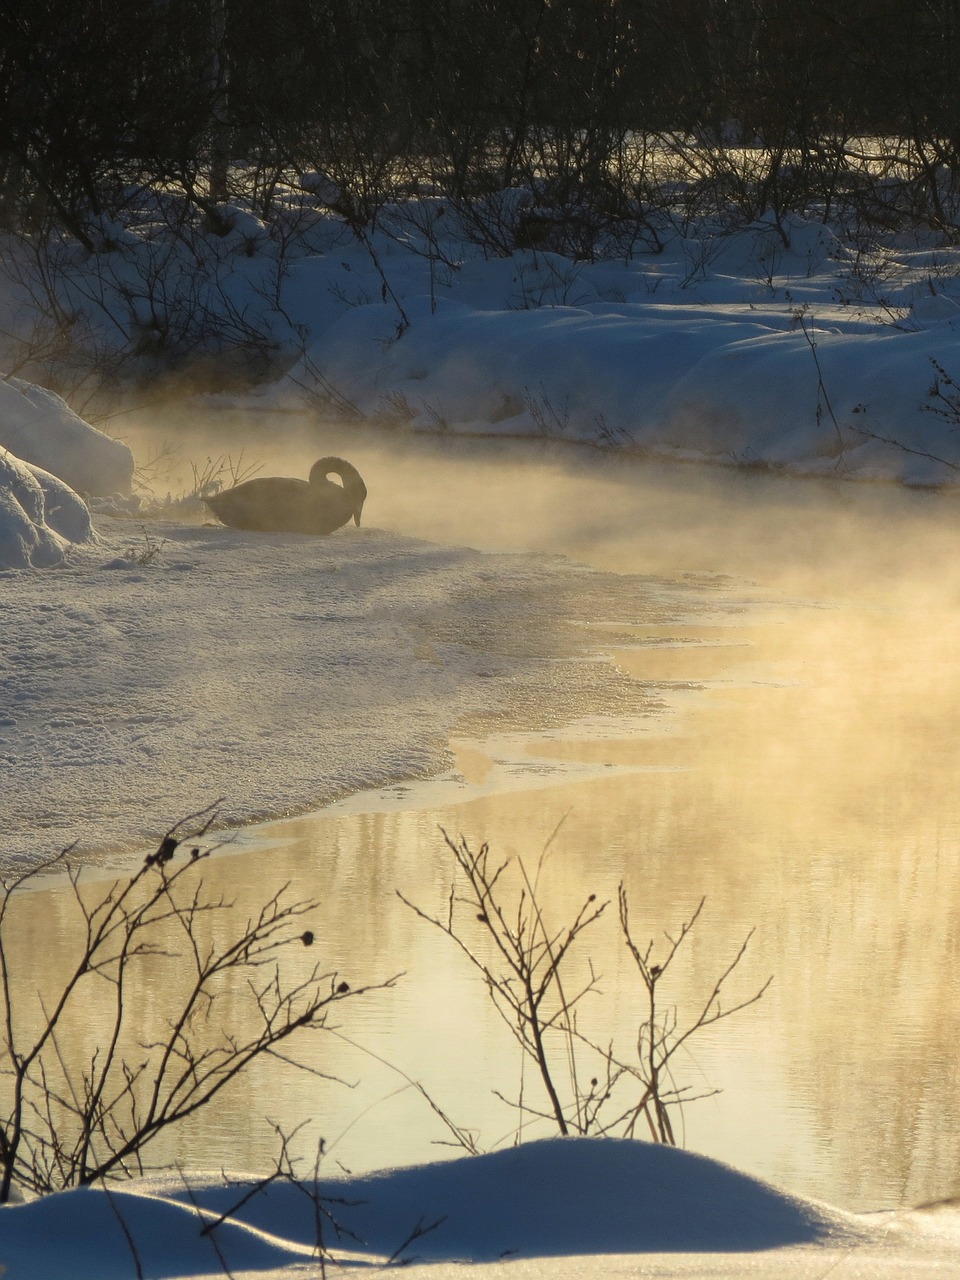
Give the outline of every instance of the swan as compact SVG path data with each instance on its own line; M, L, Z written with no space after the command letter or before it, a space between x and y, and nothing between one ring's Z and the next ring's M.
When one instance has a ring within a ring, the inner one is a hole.
M330 456L319 459L311 468L308 480L279 477L255 478L203 499L222 523L233 528L259 531L328 534L346 524L352 518L359 527L363 504L367 495L365 484L354 466L339 457ZM330 473L338 475L343 484L336 484L327 478Z

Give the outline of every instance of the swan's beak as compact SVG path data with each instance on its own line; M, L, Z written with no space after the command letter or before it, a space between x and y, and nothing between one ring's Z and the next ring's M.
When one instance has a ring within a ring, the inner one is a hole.
M361 523L361 516L362 506L358 506L354 513L354 521L356 526L359 527Z

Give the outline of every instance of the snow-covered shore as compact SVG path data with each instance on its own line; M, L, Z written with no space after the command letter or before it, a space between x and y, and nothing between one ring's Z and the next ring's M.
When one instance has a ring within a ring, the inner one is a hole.
M357 790L437 773L444 767L450 734L463 722L534 727L598 713L644 714L656 705L650 694L611 664L593 660L602 642L572 623L600 616L632 622L681 608L683 588L641 578L610 578L559 559L485 555L467 548L441 547L370 527L327 537L246 534L212 525L104 521L96 545L73 548L68 563L53 571L4 573L0 643L0 764L5 779L0 831L4 864L37 860L78 839L82 848L128 847L153 838L181 817L222 799L222 822L240 823L305 811Z
M237 315L263 366L257 387L226 398L262 413L292 406L345 422L379 421L407 430L580 441L667 457L774 467L794 473L892 479L921 484L956 482L960 369L954 359L960 316L960 249L928 231L858 233L809 218L762 219L731 232L709 225L663 227L656 246L582 261L534 248L494 257L449 212L415 200L381 210L376 227L362 238L320 203L292 235L278 212L275 228L259 224L249 211L227 209L238 230L223 238L197 228L183 243L147 219L95 254L64 253L54 280L65 308L84 318L93 360L109 356L134 379L170 373L165 363L154 369L137 323L124 333L117 317L146 314L176 330L194 282L202 282L211 326L229 332ZM0 280L0 327L27 345L42 291L29 289L30 267L12 242L8 251L19 268Z
M662 253L619 262L574 262L553 254L525 251L496 261L466 261L427 294L422 262L384 246L387 269L396 273L408 326L398 339L397 307L375 301L347 309L328 301L365 281L368 299L374 283L362 259L331 254L303 260L290 272L290 310L314 341L285 376L250 399L265 405L324 402L328 385L365 414L423 431L558 438L639 450L665 458L771 466L795 474L879 478L926 484L955 480L958 459L951 438L960 409L954 388L940 377L941 398L933 395L937 367L953 372L960 311L957 250L902 244L878 254L875 263L845 247L822 225L793 220L789 249L765 223L709 242L669 240Z

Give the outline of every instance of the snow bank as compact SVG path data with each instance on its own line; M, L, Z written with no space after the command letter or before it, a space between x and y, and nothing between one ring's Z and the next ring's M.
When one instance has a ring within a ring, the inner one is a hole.
M417 1260L491 1262L501 1259L561 1255L684 1251L739 1252L825 1242L853 1245L871 1234L860 1219L787 1194L711 1159L651 1143L618 1139L552 1139L526 1143L503 1151L393 1170L366 1176L322 1178L321 1193L336 1205L336 1226L329 1229L326 1245L336 1253L368 1252L389 1258L420 1223L431 1226L409 1248ZM309 1246L316 1239L314 1207L296 1186L280 1184L250 1198L237 1213L239 1221ZM245 1187L191 1187L192 1196L206 1208L222 1214L242 1197Z
M794 218L784 228L790 243L767 221L728 236L665 235L663 252L617 261L576 262L554 253L519 251L504 259L483 260L452 238L444 242L442 271L409 250L396 228L375 245L397 301L381 301L381 283L371 264L349 246L295 263L285 295L289 312L312 338L302 359L255 403L328 402L331 386L364 414L420 430L550 437L642 449L659 455L726 463L767 464L797 473L829 473L921 483L954 481L960 464L955 440L960 402L931 401L935 359L960 380L955 358L960 329L960 252L948 246L847 249L823 225Z
M209 374L230 385L231 372L274 379L238 401L253 409L302 405L336 416L350 405L362 416L424 431L561 438L631 448L670 457L920 483L955 482L960 469L960 397L954 387L941 401L930 396L937 360L960 385L954 354L960 334L960 248L919 233L846 243L830 228L810 219L761 220L730 235L714 227L662 226L656 253L639 244L633 255L582 261L528 248L497 258L483 251L452 215L439 218L428 201L386 208L362 241L325 202L330 194L318 178L314 206L293 237L280 235L238 205L224 210L233 230L222 238L197 230L190 244L167 240L155 225L105 230L122 252L66 255L56 282L66 309L82 314L100 349L143 379L203 356ZM79 451L56 443L70 412L56 397L12 380L0 385L0 442L88 495L128 489L132 462L123 448L101 436ZM29 293L19 299L18 323L29 334ZM31 448L22 442L24 413L29 416Z
M710 1159L643 1142L568 1138L536 1142L494 1154L400 1169L362 1178L321 1178L319 1192L331 1215L323 1220L324 1248L341 1265L373 1266L389 1259L407 1264L432 1263L423 1276L481 1276L495 1273L465 1264L510 1262L518 1275L617 1275L628 1254L630 1276L752 1275L760 1280L782 1280L783 1275L821 1276L846 1263L864 1277L960 1275L956 1212L943 1214L932 1230L921 1214L859 1218L792 1196ZM318 1241L314 1183L277 1182L259 1190L256 1179L172 1175L120 1184L115 1190L75 1190L0 1211L0 1258L7 1280L109 1280L139 1274L146 1278L233 1274L302 1276ZM203 1235L202 1229L226 1214L228 1219ZM550 1266L550 1258L566 1259L562 1272Z
M475 1262L521 1257L680 1250L743 1251L831 1241L853 1246L870 1235L855 1219L793 1197L706 1158L644 1143L572 1139L541 1141L490 1155L395 1170L370 1177L323 1179L320 1189L340 1229L327 1228L326 1246L335 1256L359 1253L389 1258L421 1224L425 1229L408 1250L416 1260ZM221 1268L210 1237L199 1232L214 1215L232 1214L229 1222L216 1229L215 1241L231 1268L257 1269L305 1260L316 1243L317 1219L311 1188L280 1182L256 1193L254 1182L190 1179L149 1180L110 1192L78 1189L0 1213L0 1256L10 1280L107 1277L130 1271L132 1241L146 1276L217 1272Z
M129 494L134 468L133 455L127 446L92 427L71 410L61 397L50 391L15 378L0 379L0 448L7 449L17 457L58 477L74 490L85 495L103 496L115 493Z

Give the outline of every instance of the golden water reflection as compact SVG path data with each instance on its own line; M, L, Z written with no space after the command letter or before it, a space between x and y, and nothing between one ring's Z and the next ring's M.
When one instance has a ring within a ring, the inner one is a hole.
M708 987L752 927L756 932L732 993L743 996L773 973L775 981L760 1003L705 1035L684 1066L690 1084L721 1087L723 1093L686 1108L685 1143L793 1188L853 1208L917 1202L957 1192L960 1143L960 988L955 980L960 946L960 835L955 801L958 692L949 618L909 610L791 605L718 627L638 631L629 646L618 632L616 661L675 700L676 716L623 739L539 735L530 749L539 759L606 766L605 776L492 794L454 805L424 804L385 811L330 812L257 829L208 865L208 874L245 902L289 879L296 892L320 898L316 927L326 958L354 984L404 975L397 988L344 1007L337 1019L345 1035L423 1085L452 1118L491 1145L511 1133L516 1117L492 1095L518 1086L516 1051L460 956L398 901L396 889L430 910L442 910L451 869L439 828L533 861L554 831L544 895L557 920L591 892L610 898L623 878L639 938L675 928L705 894L706 911L691 940L677 997ZM355 1170L443 1155L444 1129L396 1070L326 1034L305 1049L310 1065L349 1081L349 1088L261 1063L238 1082L226 1107L197 1118L161 1155L192 1165L264 1165L275 1142L268 1120L288 1131L309 1120L297 1143L304 1152L322 1135L334 1159ZM598 1028L628 1032L638 1012L637 991L612 914L596 926L590 945L604 995L593 1007ZM481 783L494 766L481 741L454 743L461 774ZM140 997L147 1017L152 1000L148 983Z
M958 800L960 541L955 497L668 466L547 446L399 437L357 429L323 432L310 421L272 432L249 416L209 424L210 450L246 450L276 473L302 474L319 453L342 452L358 464L370 491L364 522L411 536L499 551L565 555L610 572L663 574L702 593L703 615L660 626L593 625L622 671L665 699L673 714L506 744L460 737L452 745L461 788L410 784L245 834L237 847L208 866L248 901L286 880L321 901L315 929L329 960L354 984L404 973L397 988L342 1009L342 1033L422 1084L459 1125L476 1127L487 1146L510 1134L516 1118L491 1092L517 1088L517 1052L474 977L444 939L411 916L394 891L438 911L448 890L450 863L439 828L534 860L554 831L546 893L558 914L592 892L607 897L625 880L638 936L674 928L706 894L706 911L690 943L684 981L702 990L756 928L736 991L775 979L762 1001L694 1043L688 1078L723 1090L685 1111L686 1145L836 1204L870 1209L943 1197L960 1192L960 983L960 804ZM330 1035L309 1041L311 1065L345 1078L349 1088L261 1063L239 1082L226 1106L198 1118L160 1154L192 1166L269 1164L275 1143L268 1118L288 1131L309 1120L297 1142L305 1153L322 1134L334 1160L358 1170L445 1154L443 1127L397 1071ZM630 1030L637 989L612 919L594 932L591 950L603 979L597 1018ZM198 429L194 404L178 437L187 461ZM35 940L18 961L25 975L49 949ZM153 999L148 983L140 996L146 1017Z

